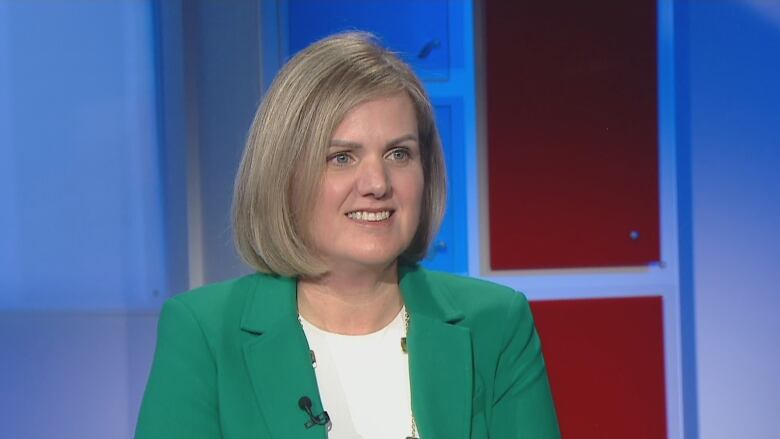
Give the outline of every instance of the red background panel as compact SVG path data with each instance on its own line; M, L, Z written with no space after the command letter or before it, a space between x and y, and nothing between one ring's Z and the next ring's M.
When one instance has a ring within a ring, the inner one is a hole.
M666 438L666 426L662 301L660 296L633 298L536 301L531 303L536 325L540 335L563 438L585 439Z
M656 0L544 1L485 1L485 28L490 246L491 268L500 269L617 266L640 265L659 260ZM638 239L631 239L631 231L638 231Z

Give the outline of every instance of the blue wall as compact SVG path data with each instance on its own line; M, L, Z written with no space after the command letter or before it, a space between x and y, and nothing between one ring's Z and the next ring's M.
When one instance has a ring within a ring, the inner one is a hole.
M677 43L682 51L678 61L678 147L685 162L681 175L689 184L681 187L681 221L688 226L683 242L686 258L683 324L687 326L687 357L695 362L695 370L688 370L689 377L696 380L687 390L698 392L698 438L780 438L780 419L776 416L780 402L780 379L777 374L780 357L780 320L776 316L780 302L780 144L780 3L768 1L687 1L677 4ZM695 426L688 425L687 431L695 434Z
M0 309L18 308L99 309L157 308L164 288L164 259L161 172L157 139L157 113L152 10L150 2L128 0L111 2L3 1L0 8L0 216Z
M55 438L90 439L131 437L154 345L155 316L164 295L166 266L161 197L163 193L157 129L157 106L152 2L132 0L107 2L0 1L0 438Z

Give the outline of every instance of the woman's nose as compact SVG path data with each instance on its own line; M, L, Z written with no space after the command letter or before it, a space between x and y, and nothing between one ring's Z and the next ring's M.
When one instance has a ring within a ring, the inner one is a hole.
M358 177L357 186L359 193L364 196L370 196L376 198L384 198L390 195L391 187L390 178L385 165L382 160L371 159L365 160L361 163L360 170Z

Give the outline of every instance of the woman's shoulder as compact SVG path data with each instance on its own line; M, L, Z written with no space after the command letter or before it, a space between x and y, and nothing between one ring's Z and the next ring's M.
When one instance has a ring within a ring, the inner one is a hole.
M456 300L476 300L480 302L495 302L501 304L510 302L517 299L518 295L525 301L525 296L510 287L486 280L457 274L428 270L424 270L426 276L430 284Z
M226 320L239 321L246 305L253 294L259 289L272 289L275 283L285 282L277 277L261 273L255 273L248 275L195 288L189 291L175 295L167 300L163 308L163 313L169 308L178 308L184 310L203 326L218 326Z
M240 297L245 297L248 292L255 288L257 281L258 274L252 274L244 276L214 283L204 285L172 296L168 301L176 301L186 305L194 311L204 312L208 310L215 310L223 308L228 305L233 300Z
M509 308L528 308L528 303L524 294L504 285L482 279L449 273L427 270L423 270L425 276L430 287L456 308L464 312L467 316L477 314L483 316L488 315L504 318Z
M492 346L493 352L498 352L510 335L519 333L528 334L533 330L533 319L529 304L524 294L510 287L486 280L447 273L425 270L424 274L432 292L462 316L459 325L470 328L475 341L480 347L481 351Z

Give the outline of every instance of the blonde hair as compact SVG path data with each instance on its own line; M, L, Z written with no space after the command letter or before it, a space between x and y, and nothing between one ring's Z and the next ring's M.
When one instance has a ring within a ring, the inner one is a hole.
M327 270L317 258L304 237L309 219L307 215L318 191L325 165L328 146L333 132L348 112L357 105L376 98L406 91L413 103L416 112L425 186L418 228L409 246L399 258L405 263L415 263L424 257L442 219L446 197L446 171L432 106L422 85L409 66L392 53L380 46L370 33L350 32L331 36L314 43L294 56L282 69L274 80L258 109L253 121L236 179L233 202L233 226L236 247L243 260L256 270L287 276L316 277Z

